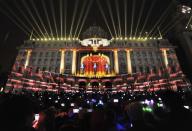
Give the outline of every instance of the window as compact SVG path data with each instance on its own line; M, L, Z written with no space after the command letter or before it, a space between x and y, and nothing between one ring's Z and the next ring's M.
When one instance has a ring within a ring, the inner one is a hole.
M54 59L50 59L49 63L53 65L54 65Z
M42 71L46 71L46 67L44 67L43 66Z
M151 58L153 56L151 51L148 52L148 53Z
M36 54L36 52L32 52L32 56L35 57L36 57L37 52Z
M49 52L46 52L45 57L48 57L49 56Z
M141 56L140 55L140 52L137 52L137 57Z
M154 73L157 73L157 70L156 66L153 66L153 69Z
M34 59L33 58L31 62L32 64L33 65L34 65L36 60Z
M43 56L43 52L40 52L39 57L42 57Z
M38 64L41 64L41 59L39 59L38 62Z
M44 60L44 64L47 64L47 61L49 60L45 59Z
M143 73L143 67L141 66L139 68L141 73L142 71Z
M54 57L55 56L55 52L52 52L51 57Z
M52 71L52 67L49 67L49 71Z
M146 53L147 52L143 51L142 52L143 57L146 57Z

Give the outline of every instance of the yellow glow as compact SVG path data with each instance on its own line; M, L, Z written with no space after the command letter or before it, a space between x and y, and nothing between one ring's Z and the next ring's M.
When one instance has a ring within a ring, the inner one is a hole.
M130 50L126 50L127 54L127 68L128 74L132 74L132 66L131 59Z
M52 40L55 40L55 38L52 38Z
M168 67L168 63L167 50L166 49L162 49L164 59L164 63L166 68Z
M127 37L125 37L125 40L127 40Z
M68 40L70 41L71 39L69 36Z
M64 69L65 61L64 62L65 58L65 51L63 50L61 50L61 55L60 68L60 73L63 74L64 73Z
M51 40L51 38L48 38L48 40Z
M118 74L119 74L119 69L118 56L118 51L116 50L114 50L114 55L115 69L115 73Z
M72 65L72 74L75 75L76 73L76 52L78 51L74 50L73 51Z
M29 65L29 61L31 56L32 50L27 50L27 55L25 64L25 68Z
M63 38L60 39L63 40Z
M137 38L133 37L133 41L134 40Z

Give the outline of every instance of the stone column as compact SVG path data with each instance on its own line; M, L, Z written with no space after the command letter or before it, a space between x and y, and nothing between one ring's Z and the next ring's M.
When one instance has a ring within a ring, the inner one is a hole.
M168 67L168 63L167 50L169 49L161 49L161 50L163 54L164 63L166 68Z
M60 74L63 74L64 73L65 63L65 51L66 50L62 49L60 50L61 54L60 67Z
M77 53L76 49L73 49L73 53L72 62L72 74L75 75L76 73L76 53Z
M127 56L127 70L128 74L132 74L132 67L131 58L131 54L130 56L131 50L129 49L126 50Z
M26 60L25 63L25 67L24 65L25 69L29 64L30 59L32 51L33 50L29 49L25 52L27 52Z
M119 69L118 56L118 50L114 50L114 69L116 74L119 74Z

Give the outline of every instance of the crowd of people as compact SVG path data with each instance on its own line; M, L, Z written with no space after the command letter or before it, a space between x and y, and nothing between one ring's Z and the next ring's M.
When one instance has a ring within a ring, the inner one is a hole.
M192 106L192 91L179 91L175 92L170 90L166 90L157 92L125 92L117 93L105 92L101 93L97 92L88 94L89 93L69 93L61 92L57 93L51 92L33 92L25 90L18 92L0 93L0 130L3 131L133 131L146 130L150 131L171 130L180 130L184 131L188 130L192 130L192 124L191 126L192 116L191 108Z

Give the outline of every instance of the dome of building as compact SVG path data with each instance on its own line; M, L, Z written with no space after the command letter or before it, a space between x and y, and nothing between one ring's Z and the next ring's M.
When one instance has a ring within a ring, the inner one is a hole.
M107 34L101 27L97 26L93 26L89 27L82 35L83 40L84 39L91 38L108 38L108 35Z

